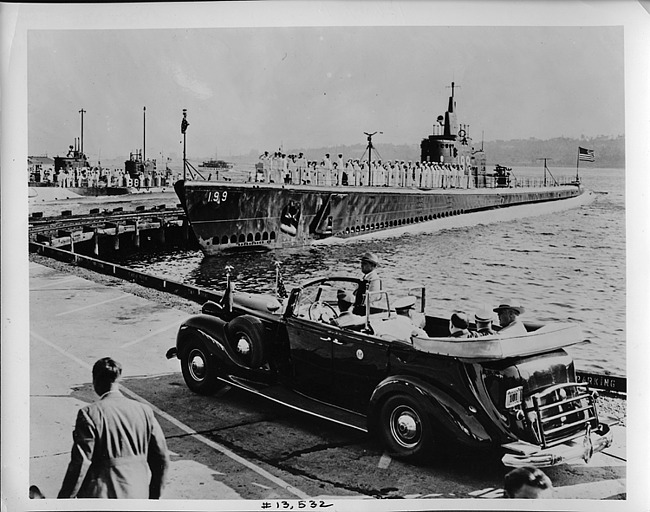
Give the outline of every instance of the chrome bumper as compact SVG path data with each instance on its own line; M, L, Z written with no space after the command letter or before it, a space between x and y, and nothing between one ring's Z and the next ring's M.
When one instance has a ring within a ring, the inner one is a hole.
M502 462L505 466L512 467L533 466L538 468L553 466L579 459L589 462L593 454L600 452L611 445L613 440L612 430L605 424L600 424L596 430L588 432L585 435L562 444L544 449L526 442L515 442L502 445L504 449L519 453L506 453L502 458Z

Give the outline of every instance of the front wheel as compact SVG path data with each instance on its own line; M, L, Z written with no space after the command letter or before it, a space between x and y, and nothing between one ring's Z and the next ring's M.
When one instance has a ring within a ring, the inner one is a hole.
M199 339L191 338L183 348L180 357L183 377L189 389L197 394L208 395L214 393L222 386L217 379L217 374L214 360L207 351L203 343Z
M430 451L433 446L433 439L434 435L428 418L419 402L407 394L397 394L388 398L383 405L379 417L379 432L390 454L399 457L419 457Z

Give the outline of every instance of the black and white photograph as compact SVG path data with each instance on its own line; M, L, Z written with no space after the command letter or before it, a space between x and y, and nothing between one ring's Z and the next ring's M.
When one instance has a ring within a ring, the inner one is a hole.
M645 322L648 311L648 157L650 4L633 0L581 2L429 1L0 4L2 31L2 489L6 510L410 510L650 510L644 487L649 471Z

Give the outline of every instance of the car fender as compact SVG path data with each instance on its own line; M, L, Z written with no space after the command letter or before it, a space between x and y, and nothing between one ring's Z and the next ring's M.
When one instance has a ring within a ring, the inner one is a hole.
M218 317L210 315L198 315L190 318L181 324L177 335L176 348L176 355L180 358L184 345L191 336L199 337L204 343L210 354L217 360L218 364L230 373L262 382L273 382L276 377L270 369L252 369L242 364L236 354L228 340L227 331L228 322Z
M397 375L388 377L381 382L375 389L371 397L369 406L368 427L372 434L375 430L381 406L386 398L397 393L404 393L421 401L433 425L440 430L442 436L459 440L471 445L492 443L493 439L474 412L469 407L465 407L447 393L429 383L414 377Z
M184 321L181 325L177 334L176 343L177 355L179 358L186 342L191 335L198 335L205 343L207 348L211 354L221 358L229 352L225 328L227 322L220 318L210 315L196 315Z

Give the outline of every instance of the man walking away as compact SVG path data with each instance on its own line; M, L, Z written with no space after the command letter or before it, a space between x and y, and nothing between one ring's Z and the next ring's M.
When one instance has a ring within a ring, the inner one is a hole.
M98 401L82 408L78 414L74 431L71 458L58 498L121 498L156 499L160 498L169 464L169 459L165 438L150 406L122 396L118 384L122 371L121 364L108 357L96 361L92 371L94 391L101 397Z

